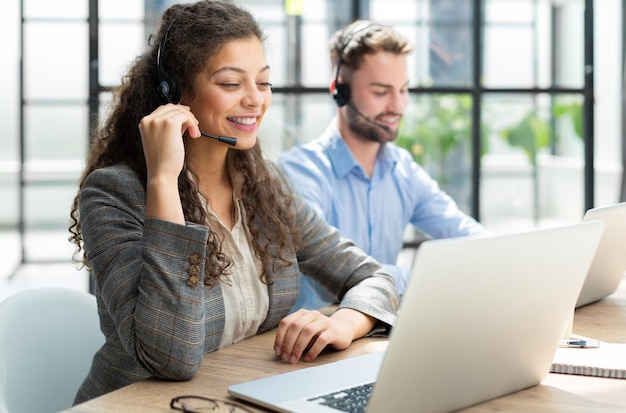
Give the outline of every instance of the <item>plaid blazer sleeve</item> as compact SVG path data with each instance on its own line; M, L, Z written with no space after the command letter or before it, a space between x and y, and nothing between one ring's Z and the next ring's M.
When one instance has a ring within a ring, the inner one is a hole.
M273 275L274 284L270 285L270 313L262 328L272 328L286 312L272 314L272 308L289 309L297 293L297 284L293 283L287 284L286 280L297 280L300 272L318 281L330 291L341 298L339 308L352 308L379 320L379 327L387 328L394 325L399 304L397 289L394 280L385 272L379 263L354 245L353 241L342 237L337 229L329 224L294 191L289 183L278 169L270 164L270 168L294 196L296 227L301 229L301 243L295 246L294 265L284 271ZM290 298L286 305L279 305L281 298Z
M102 329L107 339L105 346L96 356L92 370L98 369L100 374L121 376L108 378L99 377L100 382L114 381L116 387L151 376L168 379L182 380L191 378L200 366L204 353L217 348L223 328L223 302L219 288L215 288L205 297L203 279L208 229L196 224L179 225L145 217L145 190L133 171L123 165L96 170L85 181L80 197L80 222L83 233L85 254L95 282ZM210 305L216 316L205 319L205 305ZM198 284L188 283L192 273L197 274Z

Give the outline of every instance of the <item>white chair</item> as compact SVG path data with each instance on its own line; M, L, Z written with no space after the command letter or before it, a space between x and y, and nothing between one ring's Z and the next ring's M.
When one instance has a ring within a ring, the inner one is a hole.
M0 413L40 413L57 412L71 406L78 389L89 371L93 356L104 342L104 337L100 330L95 297L87 293L65 288L37 288L20 292L0 302Z

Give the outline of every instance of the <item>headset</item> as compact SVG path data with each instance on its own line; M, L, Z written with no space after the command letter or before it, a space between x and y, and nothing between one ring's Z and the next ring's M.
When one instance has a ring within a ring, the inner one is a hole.
M166 30L160 42L156 57L156 63L158 75L158 81L157 90L163 103L170 103L179 104L182 92L177 78L169 73L165 68L162 59L162 55L169 36L169 33L173 25L178 18L186 10L183 8L173 17Z
M341 65L345 63L342 56L348 46L352 40L358 33L370 28L375 27L380 28L382 31L383 26L377 23L365 22L351 29L348 33L341 36L345 38L340 49L337 49L338 55L338 60L335 78L335 86L332 95L333 98L338 107L342 107L349 103L351 92L350 85L338 82Z
M355 112L356 114L369 123L378 127L389 133L391 130L388 126L379 124L372 119L366 116L354 105L350 103L351 91L350 85L341 83L339 83L338 79L341 66L344 62L342 57L345 50L356 34L364 30L375 27L377 30L381 30L385 27L377 23L365 22L364 23L356 26L346 34L341 36L346 38L341 48L337 50L339 59L337 65L335 80L335 85L332 96L337 106L340 107L347 106Z
M169 33L174 23L186 9L184 6L171 20L162 38L157 50L156 59L156 63L158 75L158 81L157 90L161 99L164 104L170 103L177 104L179 103L182 95L182 91L178 79L165 69L162 60L162 55L169 36ZM234 137L213 135L200 131L201 135L205 137L218 140L220 142L225 143L231 146L236 146L237 139Z

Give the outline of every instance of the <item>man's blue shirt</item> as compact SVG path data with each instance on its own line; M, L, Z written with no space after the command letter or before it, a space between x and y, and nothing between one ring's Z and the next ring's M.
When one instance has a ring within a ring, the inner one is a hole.
M392 143L381 145L371 178L366 175L341 137L334 120L318 139L285 152L279 157L278 164L304 199L324 217L328 223L339 229L342 236L352 239L358 247L379 261L396 281L400 295L404 293L408 280L409 270L395 265L402 247L405 230L409 222L431 238L445 238L479 234L483 227L471 217L459 210L456 204L414 160L408 151ZM294 309L301 308L316 309L337 301L328 292L307 277L301 277L301 290Z

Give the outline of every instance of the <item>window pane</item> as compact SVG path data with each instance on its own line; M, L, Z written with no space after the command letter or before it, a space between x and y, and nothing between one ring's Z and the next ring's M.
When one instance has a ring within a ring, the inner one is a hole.
M289 77L288 70L287 50L288 46L287 31L285 26L274 25L269 27L264 27L264 33L266 34L267 38L265 42L266 58L271 69L271 83L275 86L284 86L289 84L288 81ZM291 77L296 76L292 72Z
M303 44L302 48L305 52L302 53L302 84L306 86L315 87L328 87L332 78L334 73L331 74L331 66L329 54L328 40L330 39L329 26L325 23L310 23L303 27Z
M414 158L434 179L438 181L442 188L451 195L463 210L469 213L472 198L471 187L471 166L472 100L470 95L426 95L422 96L412 96L409 107L405 112L397 141L398 145L407 149L412 153Z
M99 18L104 19L110 18L129 19L136 19L140 20L144 18L144 0L106 0L98 2L99 11Z
M240 3L249 10L255 17L258 21L266 37L265 42L266 57L271 68L271 81L274 86L284 86L290 83L288 80L293 78L295 74L289 72L288 48L293 46L293 35L290 40L287 30L287 19L284 1L280 0L266 0L262 1L254 0L245 0Z
M69 213L77 188L72 182L67 184L53 184L45 186L40 185L27 187L25 191L25 206L24 217L25 231L23 235L24 239L27 261L46 260L63 260L69 262L75 249L68 239Z
M511 0L488 0L485 5L484 54L483 76L485 85L492 87L549 87L557 81L552 78L553 62L551 58L553 39L554 35L551 19L551 4L546 2Z
M491 230L524 228L580 221L584 206L584 190L582 140L576 133L575 121L564 108L571 104L575 113L576 99L554 99L548 95L496 96L492 95L485 98L483 108L483 120L489 130L488 150L481 160L481 219Z
M86 19L88 16L88 1L82 0L66 0L60 1L38 0L23 0L24 8L24 17L27 18L73 18Z
M110 92L104 92L99 94L99 107L98 120L100 125L105 121L107 117L110 113L111 109L110 105L113 99L113 94Z
M327 20L329 15L328 6L330 2L329 0L307 0L302 2L302 18L305 22L308 20L314 21Z
M3 163L9 161L18 161L19 157L19 65L20 56L19 39L20 34L19 5L17 1L3 1L0 5L0 29L3 39L0 48L2 63L2 75L0 79L0 86L2 90L0 97L0 122L2 133L0 140L0 171L6 168Z
M584 83L584 5L583 0L573 0L568 2L563 2L555 11L555 18L556 22L555 33L557 46L555 51L556 71L556 84L565 87L582 87ZM603 23L596 21L596 25ZM616 40L618 34L614 33Z
M295 145L307 142L321 135L335 114L336 107L329 94L314 94L297 96L293 95L275 94L272 103L271 107L265 117L259 134L265 155L272 159L276 159L280 152Z
M27 161L40 160L71 160L84 159L87 150L88 138L88 107L84 105L75 106L49 105L26 105L25 110L25 119L26 157Z
M511 23L532 23L534 19L535 5L539 2L531 0L484 0L485 14L485 19L489 22L507 21Z
M431 0L431 20L429 26L429 38L427 46L429 63L429 73L433 84L437 86L470 86L472 82L473 37L473 2L469 0L458 0L454 1L444 0Z
M370 0L370 6L369 13L370 19L379 23L388 22L409 22L413 23L424 18L423 13L425 13L428 6L429 0L417 0L413 1L399 0Z
M69 215L72 203L77 190L77 183L82 171L83 161L40 161L38 162L30 162L25 165L25 185L22 190L24 194L24 203L23 218L26 231L45 229L56 229L67 230L69 222ZM67 233L65 233L65 243L60 243L56 246L67 245Z
M594 167L596 171L595 181L596 187L595 195L596 205L601 206L619 202L622 185L622 172L623 168L622 155L622 113L624 106L622 102L622 80L623 76L622 51L624 46L621 38L615 34L622 32L622 0L604 0L596 3L594 7L595 21L595 40L594 94L595 98L594 107L595 162Z
M240 4L248 9L262 25L263 29L267 23L273 23L284 20L286 15L284 0L243 0ZM307 0L303 3L310 3L312 0Z
M142 52L146 45L145 40L143 24L135 23L119 24L102 22L100 26L99 63L99 69L100 85L115 86L120 84L122 76L125 75L128 68L135 58Z
M491 87L548 87L552 86L573 87L582 87L584 80L583 60L584 46L584 5L582 0L576 0L554 4L546 1L498 0L485 0L484 56L483 69L484 85Z
M527 27L486 27L485 32L484 81L485 85L491 87L532 87L538 84L538 71L532 29Z
M49 23L28 23L24 24L25 37L24 42L24 71L25 77L24 81L25 99L86 99L88 95L88 28L86 23L53 22Z
M19 197L19 186L18 163L12 163L4 162L0 164L0 197L3 201L3 205L0 209L0 229L4 230L16 227L17 225L19 213L18 211L19 207L18 203Z
M460 86L469 85L471 81L472 57L472 0L424 0L412 2L397 0L393 2L377 0L371 2L370 15L377 22L393 25L408 36L415 45L414 53L409 58L409 66L412 83L422 86Z

